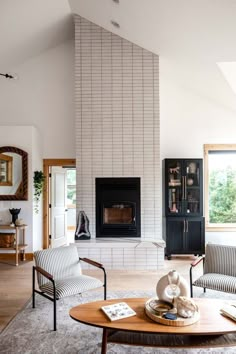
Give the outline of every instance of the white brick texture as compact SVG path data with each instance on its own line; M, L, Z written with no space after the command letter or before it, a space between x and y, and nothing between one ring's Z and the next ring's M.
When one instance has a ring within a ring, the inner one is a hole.
M158 56L127 41L80 17L75 14L75 94L76 116L75 120L76 138L77 192L77 209L85 211L90 221L91 238L95 238L95 177L141 177L141 239L146 240L161 239L161 182L159 118L159 60Z

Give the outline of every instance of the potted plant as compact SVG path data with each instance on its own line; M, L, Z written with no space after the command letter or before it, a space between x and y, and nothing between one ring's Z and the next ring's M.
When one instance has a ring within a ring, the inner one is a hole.
M45 178L45 177L42 171L34 171L34 176L33 180L34 188L34 203L35 201L34 209L37 214L39 211L39 203L40 199L43 189Z

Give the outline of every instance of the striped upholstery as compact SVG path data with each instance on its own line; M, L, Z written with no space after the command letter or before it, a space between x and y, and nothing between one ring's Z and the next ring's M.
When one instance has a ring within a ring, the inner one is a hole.
M206 245L205 262L203 275L192 283L195 286L231 293L236 293L236 247L229 246L225 245L208 244Z
M56 292L56 297L57 299L68 296L82 293L88 290L101 287L103 286L103 283L99 280L95 278L89 276L83 275L78 276L64 279L60 279L55 282ZM49 282L44 284L44 285L40 287L40 290L52 296L53 296L53 287L51 282Z
M64 247L44 250L40 251L36 251L34 254L35 262L36 266L40 267L53 276L55 282L56 290L56 298L59 299L59 298L84 292L85 291L103 286L103 283L99 280L95 278L84 275L82 275L80 263L78 254L77 247L73 246ZM45 277L37 272L38 282L40 290L50 295L53 295L53 287L51 282Z
M228 275L232 276L236 276L236 247L228 246L226 245L208 244L206 246L205 260L204 273L215 273Z
M196 280L193 284L194 285L200 287L226 292L232 293L236 293L236 278L232 276L229 276L216 273L209 273L202 276Z

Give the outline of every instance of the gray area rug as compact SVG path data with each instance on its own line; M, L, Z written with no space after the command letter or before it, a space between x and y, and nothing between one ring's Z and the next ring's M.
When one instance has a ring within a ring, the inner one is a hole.
M70 309L78 304L102 299L102 292L97 291L87 293L81 296L70 297L57 301L58 329L55 333L52 329L53 327L52 314L52 302L45 299L40 296L36 296L36 308L32 310L31 301L29 301L26 307L20 312L0 335L0 354L11 354L99 354L101 350L102 329L84 325L77 322L71 319L68 314ZM147 347L129 346L109 343L107 353L110 354L137 354L141 353L148 354L171 354L176 353L180 354L227 353L236 353L236 346L203 349L175 349L170 347L169 349L160 349ZM155 292L135 291L112 292L108 293L108 298L143 297L151 297L155 296ZM209 290L204 294L202 289L194 288L194 297L220 298L236 300L236 295L228 294ZM230 335L235 337L236 344L236 335Z

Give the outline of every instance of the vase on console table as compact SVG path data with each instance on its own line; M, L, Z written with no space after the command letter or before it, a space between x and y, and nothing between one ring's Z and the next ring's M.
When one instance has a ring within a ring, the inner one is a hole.
M21 210L21 208L17 209L15 208L11 208L13 209L9 209L10 212L12 216L12 224L16 225L16 221L18 218L18 216Z

